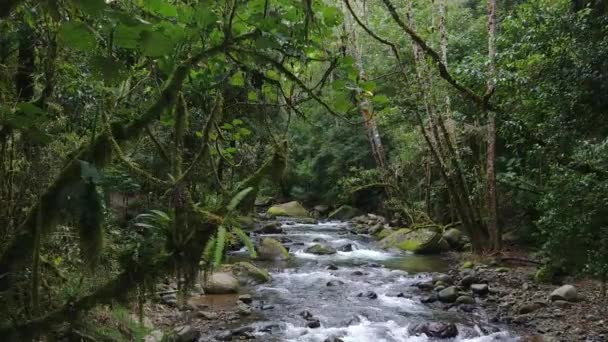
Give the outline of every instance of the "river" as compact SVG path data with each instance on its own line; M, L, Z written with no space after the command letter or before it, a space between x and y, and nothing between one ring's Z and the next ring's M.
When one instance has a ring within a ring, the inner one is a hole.
M288 221L282 221L283 234L266 235L283 241L290 251L291 257L290 261L259 264L267 268L272 274L272 282L243 289L254 298L255 314L230 328L248 329L257 341L346 342L405 342L440 341L424 336L410 336L410 327L425 322L455 322L459 334L454 338L440 340L477 342L496 341L518 341L503 326L490 324L483 313L464 313L455 307L450 310L432 309L420 301L425 295L414 284L431 279L433 273L447 270L447 262L436 256L419 256L396 251L383 251L371 236L352 234L346 222L323 222L316 224L300 224ZM350 244L353 251L340 251L332 255L317 255L306 253L305 248L319 242L338 249ZM241 252L232 255L233 260L240 257ZM208 335L204 341L213 340L213 335ZM311 321L319 321L317 327Z

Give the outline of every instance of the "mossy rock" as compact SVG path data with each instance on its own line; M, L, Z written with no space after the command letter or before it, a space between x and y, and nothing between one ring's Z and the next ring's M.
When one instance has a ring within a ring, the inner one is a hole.
M253 217L249 216L239 216L238 219L238 224L239 222L241 228L246 230L250 230L255 228L256 223Z
M374 236L377 240L381 240L392 234L393 232L392 230L384 228L385 229L382 229L376 233L375 232Z
M267 214L271 217L276 217L280 216L289 217L310 217L308 212L300 203L296 201L284 203L283 204L275 205L271 207L267 210Z
M462 264L461 268L464 269L472 269L474 267L474 263L470 261L466 261Z
M319 255L328 255L335 254L337 253L336 249L335 249L330 246L320 244L316 244L306 248L305 252L308 253Z
M405 251L409 251L418 254L437 254L450 248L446 241L441 238L441 234L435 231L428 229L419 229L415 230L405 229L399 229L386 237L380 241L380 246L384 248L398 248Z
M289 254L287 250L280 242L275 239L271 238L263 238L261 241L257 250L258 252L258 259L263 260L285 260L289 259Z
M463 236L462 232L458 229L454 228L450 228L443 233L442 238L448 242L451 248L458 249L462 248L463 242Z
M258 267L248 262L238 262L230 267L232 272L238 278L240 282L245 283L255 283L257 284L269 282L271 279L270 273L264 269Z
M333 220L349 220L361 214L361 213L358 209L348 205L342 205L337 209L332 212L328 215L328 219Z

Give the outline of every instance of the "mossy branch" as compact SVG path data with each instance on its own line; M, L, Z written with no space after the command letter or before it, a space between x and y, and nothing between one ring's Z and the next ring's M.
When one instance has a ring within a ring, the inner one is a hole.
M41 207L46 229L42 233L47 233L53 229L59 217L62 203L61 198L65 196L64 191L69 185L81 182L81 161L89 161L97 167L102 168L111 160L112 154L111 143L107 134L100 134L90 143L84 146L74 153L72 158L62 170L38 201L30 210L25 220L17 230L16 234L5 250L0 261L0 291L8 288L12 284L10 273L28 262L31 258L35 240L37 215ZM111 127L112 135L117 143L125 142L138 136L147 125L156 119L166 110L172 106L181 87L189 73L191 67L204 59L222 52L228 46L229 42L224 43L209 49L189 58L178 66L167 81L159 97L146 111L143 115L123 126L116 124ZM238 37L238 40L249 38L251 33Z

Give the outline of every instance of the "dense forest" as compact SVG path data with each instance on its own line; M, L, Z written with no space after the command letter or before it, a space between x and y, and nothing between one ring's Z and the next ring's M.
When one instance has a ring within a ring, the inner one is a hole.
M345 221L370 213L384 221L366 232L377 240L408 230L429 240L450 240L446 233L461 234L457 258L498 262L514 260L534 266L534 283L558 283L565 277L590 281L603 299L608 271L608 4L601 0L40 0L4 0L0 1L0 337L1 341L141 341L152 329L141 326L147 309L158 301L158 286L174 283L179 307L211 272L233 266L230 253L243 249L249 261L263 260L271 240L259 237L274 230L266 224L275 216L306 216L305 224L328 218ZM401 239L389 247L416 252L422 251ZM195 341L179 334L165 334L164 340Z

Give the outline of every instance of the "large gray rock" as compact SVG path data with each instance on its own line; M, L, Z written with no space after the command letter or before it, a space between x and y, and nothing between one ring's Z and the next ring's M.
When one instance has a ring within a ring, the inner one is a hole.
M472 292L475 294L480 295L485 295L489 292L489 288L487 284L472 284L470 287Z
M268 222L258 229L255 230L256 233L261 234L283 234L284 232L282 228L281 227L281 223L277 222Z
M275 260L285 260L289 259L289 253L281 243L275 239L269 238L263 238L258 247L258 258L261 260L266 260L270 261Z
M215 272L207 276L207 279L203 279L203 287L206 294L223 294L236 293L238 292L239 284L238 279L232 274L228 272Z
M329 206L325 205L315 205L313 209L321 215L325 215L329 210Z
M559 300L563 300L571 302L577 301L578 300L578 296L577 291L575 287L571 285L564 285L556 289L551 293L550 298L553 301Z
M315 244L305 249L305 252L308 253L319 255L327 255L336 254L336 249L335 249L330 246L319 244Z
M453 228L447 230L443 233L442 238L446 241L447 241L451 248L458 249L462 248L463 242L463 235L462 233L459 229Z
M296 201L291 201L293 202L289 202L273 206L268 209L267 214L271 217L283 216L286 217L309 217L309 213L300 203Z
M438 295L438 299L443 302L450 303L455 302L458 297L459 297L459 293L456 287L452 286L451 286L439 291Z
M413 335L418 335L425 334L427 337L434 338L444 339L456 337L458 334L457 326L453 323L429 322L419 324L410 329L410 333Z
M199 331L192 327L188 325L184 325L186 326L181 326L174 329L174 330L176 337L176 342L193 342L197 341L200 336L200 331Z
M271 280L270 274L264 269L258 267L248 262L239 262L235 264L230 266L229 267L232 272L238 279L241 283L246 284L255 283L253 284L258 284L267 282Z

